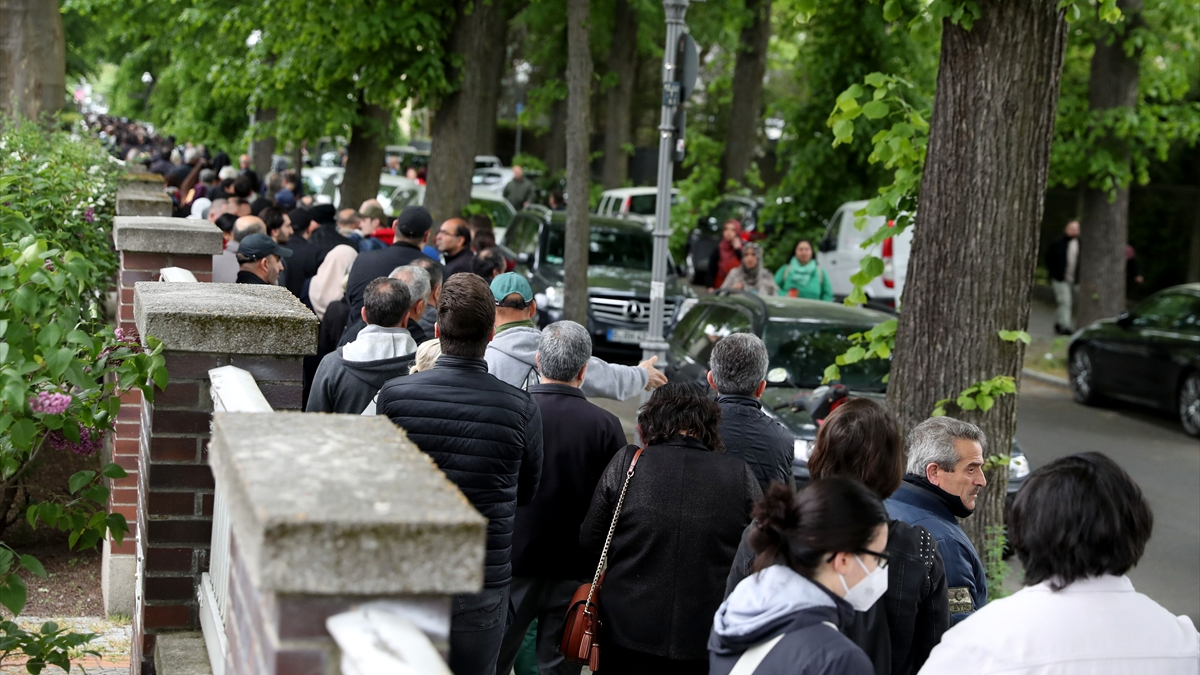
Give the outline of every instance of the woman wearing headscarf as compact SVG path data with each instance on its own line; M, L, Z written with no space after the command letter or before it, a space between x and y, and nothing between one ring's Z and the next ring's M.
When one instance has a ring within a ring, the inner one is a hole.
M310 283L308 295L314 311L319 319L324 319L326 310L331 302L341 299L345 293L345 283L350 268L359 253L353 246L339 245L330 250Z
M721 241L711 254L709 267L713 275L713 282L711 289L722 288L728 273L741 264L743 241L743 228L739 221L730 219L724 223Z
M763 266L761 247L755 243L745 243L742 248L741 264L729 271L721 288L744 291L760 295L773 296L777 294L777 287L772 276Z
M812 242L802 238L796 245L793 258L776 272L774 281L779 288L778 295L833 302L833 293L828 273L819 266L814 258Z

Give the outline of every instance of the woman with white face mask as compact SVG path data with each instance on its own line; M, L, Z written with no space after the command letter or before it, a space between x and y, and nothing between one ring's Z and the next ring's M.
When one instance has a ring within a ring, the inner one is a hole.
M749 539L756 556L751 575L741 581L717 611L709 642L710 675L872 675L874 668L864 651L843 634L843 628L854 623L855 612L867 611L887 591L887 513L878 497L857 481L842 476L814 481L798 495L782 484L774 484L754 510L754 527Z

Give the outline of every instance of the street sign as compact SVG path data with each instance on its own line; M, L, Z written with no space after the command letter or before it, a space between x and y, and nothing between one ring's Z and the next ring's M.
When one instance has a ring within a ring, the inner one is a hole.
M696 44L690 33L685 33L679 38L676 56L676 70L678 81L682 88L680 102L686 101L694 89L698 76L699 58Z
M680 102L681 87L679 82L664 82L663 86L662 103L662 107L677 107Z

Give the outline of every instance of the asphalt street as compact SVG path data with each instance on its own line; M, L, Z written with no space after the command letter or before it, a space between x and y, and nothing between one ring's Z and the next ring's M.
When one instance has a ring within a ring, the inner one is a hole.
M1155 518L1153 534L1140 565L1129 574L1136 588L1176 614L1188 615L1200 626L1200 440L1185 434L1175 418L1118 403L1096 408L1074 403L1068 390L1025 379L1021 387L1017 436L1034 469L1063 456L1086 451L1102 452L1119 463L1139 484L1151 503Z

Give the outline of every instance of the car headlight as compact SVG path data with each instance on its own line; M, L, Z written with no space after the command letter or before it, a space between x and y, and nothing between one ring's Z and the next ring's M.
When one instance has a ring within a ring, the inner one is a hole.
M794 456L796 460L807 462L811 454L813 442L801 439L794 439Z
M1009 467L1010 478L1023 478L1030 474L1030 466L1027 457L1023 455L1013 455L1010 460Z
M563 294L562 289L554 286L550 286L545 290L546 306L553 309L561 309L563 306Z

